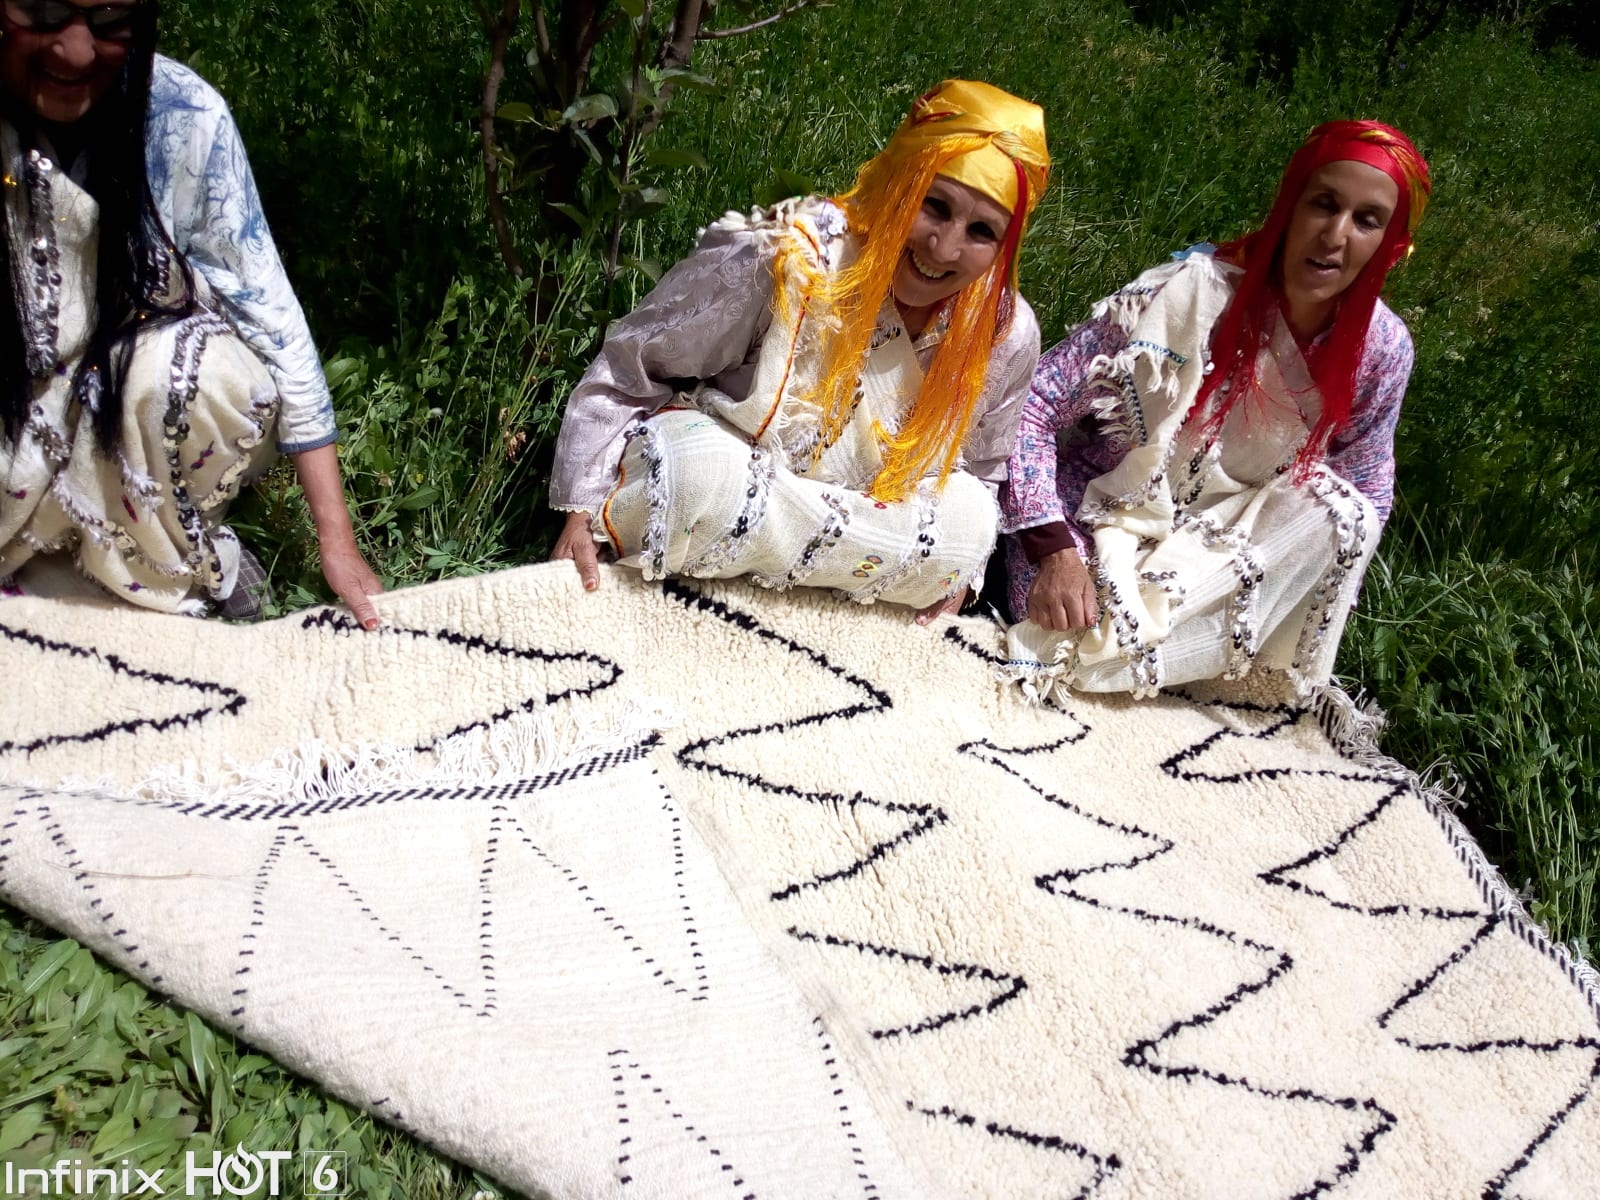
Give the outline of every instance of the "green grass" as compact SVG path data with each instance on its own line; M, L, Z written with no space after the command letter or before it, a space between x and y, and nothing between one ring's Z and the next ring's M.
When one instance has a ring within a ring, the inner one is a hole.
M1591 961L1600 920L1600 814L1595 810L1600 789L1600 724L1600 584L1573 557L1541 570L1469 551L1470 537L1443 520L1454 546L1442 538L1415 551L1397 539L1383 549L1371 572L1342 650L1341 670L1386 706L1391 724L1383 742L1387 752L1418 768L1442 764L1460 785L1464 818L1513 885L1527 895L1534 916Z
M684 94L658 144L700 150L710 166L672 176L670 205L627 239L634 256L670 262L720 212L776 197L798 177L815 190L842 189L921 89L949 75L990 79L1046 106L1056 171L1029 233L1022 278L1049 342L1084 317L1091 302L1181 245L1239 234L1266 209L1283 161L1311 125L1334 116L1379 116L1411 132L1433 163L1437 190L1413 260L1394 277L1388 297L1413 330L1418 358L1399 433L1400 501L1341 652L1339 671L1390 712L1384 747L1411 766L1452 772L1462 785L1466 819L1541 921L1585 953L1600 941L1596 878L1600 849L1600 597L1595 580L1600 536L1600 234L1596 231L1600 70L1565 48L1535 49L1529 28L1454 19L1422 45L1405 47L1386 82L1376 57L1393 3L1357 0L1337 12L1308 0L1145 0L1146 25L1115 0L948 0L914 7L880 0L842 0L749 37L704 44L695 61L724 85L719 95ZM530 328L522 295L498 267L482 216L472 123L482 51L469 8L407 1L168 0L170 52L194 60L234 104L283 249L327 358L345 433L342 453L364 545L384 578L401 585L524 561L549 543L542 487L561 399L592 352L595 254L544 248L570 286L547 323ZM468 1197L484 1182L346 1108L0 905L0 1154L39 1163L73 1150L118 1157L134 1144L147 1168L237 1141L258 1149L347 1148L361 1197ZM286 608L321 597L307 522L289 472L280 470L238 511L241 527L269 556ZM621 300L647 285L632 273ZM1248 49L1274 48L1263 66Z
M480 1200L513 1194L332 1098L101 963L89 951L0 905L0 1106L0 1158L26 1170L47 1167L64 1158L114 1166L126 1158L149 1172L164 1168L167 1182L182 1181L188 1152L209 1165L212 1150L290 1151L280 1195L301 1195L300 1150L341 1150L349 1167L350 1195L381 1200Z

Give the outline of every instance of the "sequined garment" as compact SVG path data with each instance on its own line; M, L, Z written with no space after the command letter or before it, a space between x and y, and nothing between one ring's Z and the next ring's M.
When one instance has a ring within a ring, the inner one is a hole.
M1087 630L1050 631L1023 619L1008 631L1008 656L1034 687L1152 694L1167 685L1217 677L1239 678L1260 668L1281 672L1297 694L1310 695L1327 682L1348 612L1383 523L1373 500L1328 459L1301 476L1292 469L1324 404L1311 376L1316 347L1301 348L1283 321L1277 322L1254 358L1252 402L1231 407L1214 434L1191 416L1209 367L1208 342L1237 288L1239 269L1202 253L1153 269L1097 306L1096 318L1126 331L1115 353L1095 354L1074 386L1089 401L1102 438L1125 445L1113 467L1086 482L1075 518L1093 534L1092 569L1103 615ZM1385 451L1391 443L1396 398L1382 423ZM1021 609L1027 593L1020 588L1012 600Z
M276 436L280 452L295 453L333 443L336 431L330 396L306 321L278 256L240 136L223 98L192 70L158 54L154 64L146 138L147 178L158 214L192 269L206 280L237 333L266 366L283 401Z
M1040 358L1024 408L1001 499L1002 533L1058 524L1086 562L1093 554L1093 539L1075 517L1089 481L1114 469L1129 448L1096 418L1084 382L1096 357L1117 355L1126 345L1127 333L1108 312L1086 322ZM1394 434L1414 356L1411 338L1402 319L1380 301L1375 308L1356 385L1350 425L1332 440L1326 465L1369 498L1381 521L1386 521L1392 506L1394 479ZM1035 573L1014 537L1007 537L1013 616L1025 616L1027 592Z
M557 447L549 498L555 509L597 511L615 484L629 426L674 402L676 393L696 390L736 404L749 398L760 350L770 327L773 290L772 263L794 212L803 210L820 238L829 244L847 236L842 212L830 202L812 198L747 217L734 213L706 229L694 251L669 270L633 312L611 324L602 351L569 397ZM984 394L963 448L963 470L994 486L1003 480L1028 379L1038 352L1038 325L1029 306L1019 297L1011 328L993 349ZM935 324L912 344L925 370L943 331ZM879 342L907 335L889 304L880 323Z

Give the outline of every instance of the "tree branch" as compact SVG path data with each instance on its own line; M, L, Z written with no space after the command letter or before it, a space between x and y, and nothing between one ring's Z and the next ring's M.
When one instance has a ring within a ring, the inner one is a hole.
M532 8L537 47L541 60L546 62L550 59L552 48L549 35L545 10L542 0L533 0Z
M638 108L638 99L643 69L643 56L652 22L653 0L645 0L642 18L634 33L628 106L622 125L622 136L619 148L620 179L619 200L624 200L632 178L635 141L642 135L642 122ZM621 203L613 219L604 267L604 276L608 310L620 257L620 246L625 218Z
M662 68L680 68L686 66L692 55L693 45L698 35L704 16L704 0L678 0L671 23L656 58L656 66Z
M522 278L525 272L512 235L506 214L500 182L499 147L493 130L498 104L498 92L505 75L505 56L520 13L520 0L502 0L499 16L490 20L488 12L480 3L479 12L491 41L490 64L484 80L479 120L484 162L486 203L502 260L514 277Z
M698 30L694 36L695 40L711 40L744 35L774 24L795 13L818 4L818 0L794 0L794 2L777 12L759 20L742 26L711 30ZM831 4L820 4L821 7L831 7Z

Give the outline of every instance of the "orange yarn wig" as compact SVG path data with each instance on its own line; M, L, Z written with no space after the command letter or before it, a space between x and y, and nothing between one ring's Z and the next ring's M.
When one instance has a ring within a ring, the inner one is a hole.
M1017 253L1028 217L1047 184L1049 165L1041 109L988 84L949 80L918 99L883 151L863 165L853 188L836 199L862 249L855 262L830 277L817 270L793 247L774 266L780 281L795 272L805 312L815 312L830 326L822 353L819 386L810 398L822 412L820 449L836 440L851 416L858 382L879 313L890 292L891 280L930 184L941 174L973 187L1007 208L1012 217L992 268L946 303L947 330L914 405L898 432L876 431L885 449L884 462L870 490L874 498L890 503L907 497L923 476L937 472L940 488L953 470L980 398L993 344L1007 332L1015 300ZM788 288L779 285L775 293L783 306Z

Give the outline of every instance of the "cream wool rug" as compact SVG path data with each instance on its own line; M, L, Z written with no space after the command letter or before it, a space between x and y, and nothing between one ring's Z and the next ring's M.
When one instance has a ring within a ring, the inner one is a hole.
M1315 715L1242 700L1077 698L1072 712L1029 707L996 677L999 634L975 619L919 630L903 611L729 585L649 584L615 570L588 596L565 563L406 590L383 599L387 629L369 635L325 609L249 628L30 600L0 601L0 894L321 1084L521 1190L555 1197L774 1198L1488 1197L1558 1200L1600 1195L1600 1002L1593 975L1536 931L1457 825L1400 767L1371 753L1346 708Z

